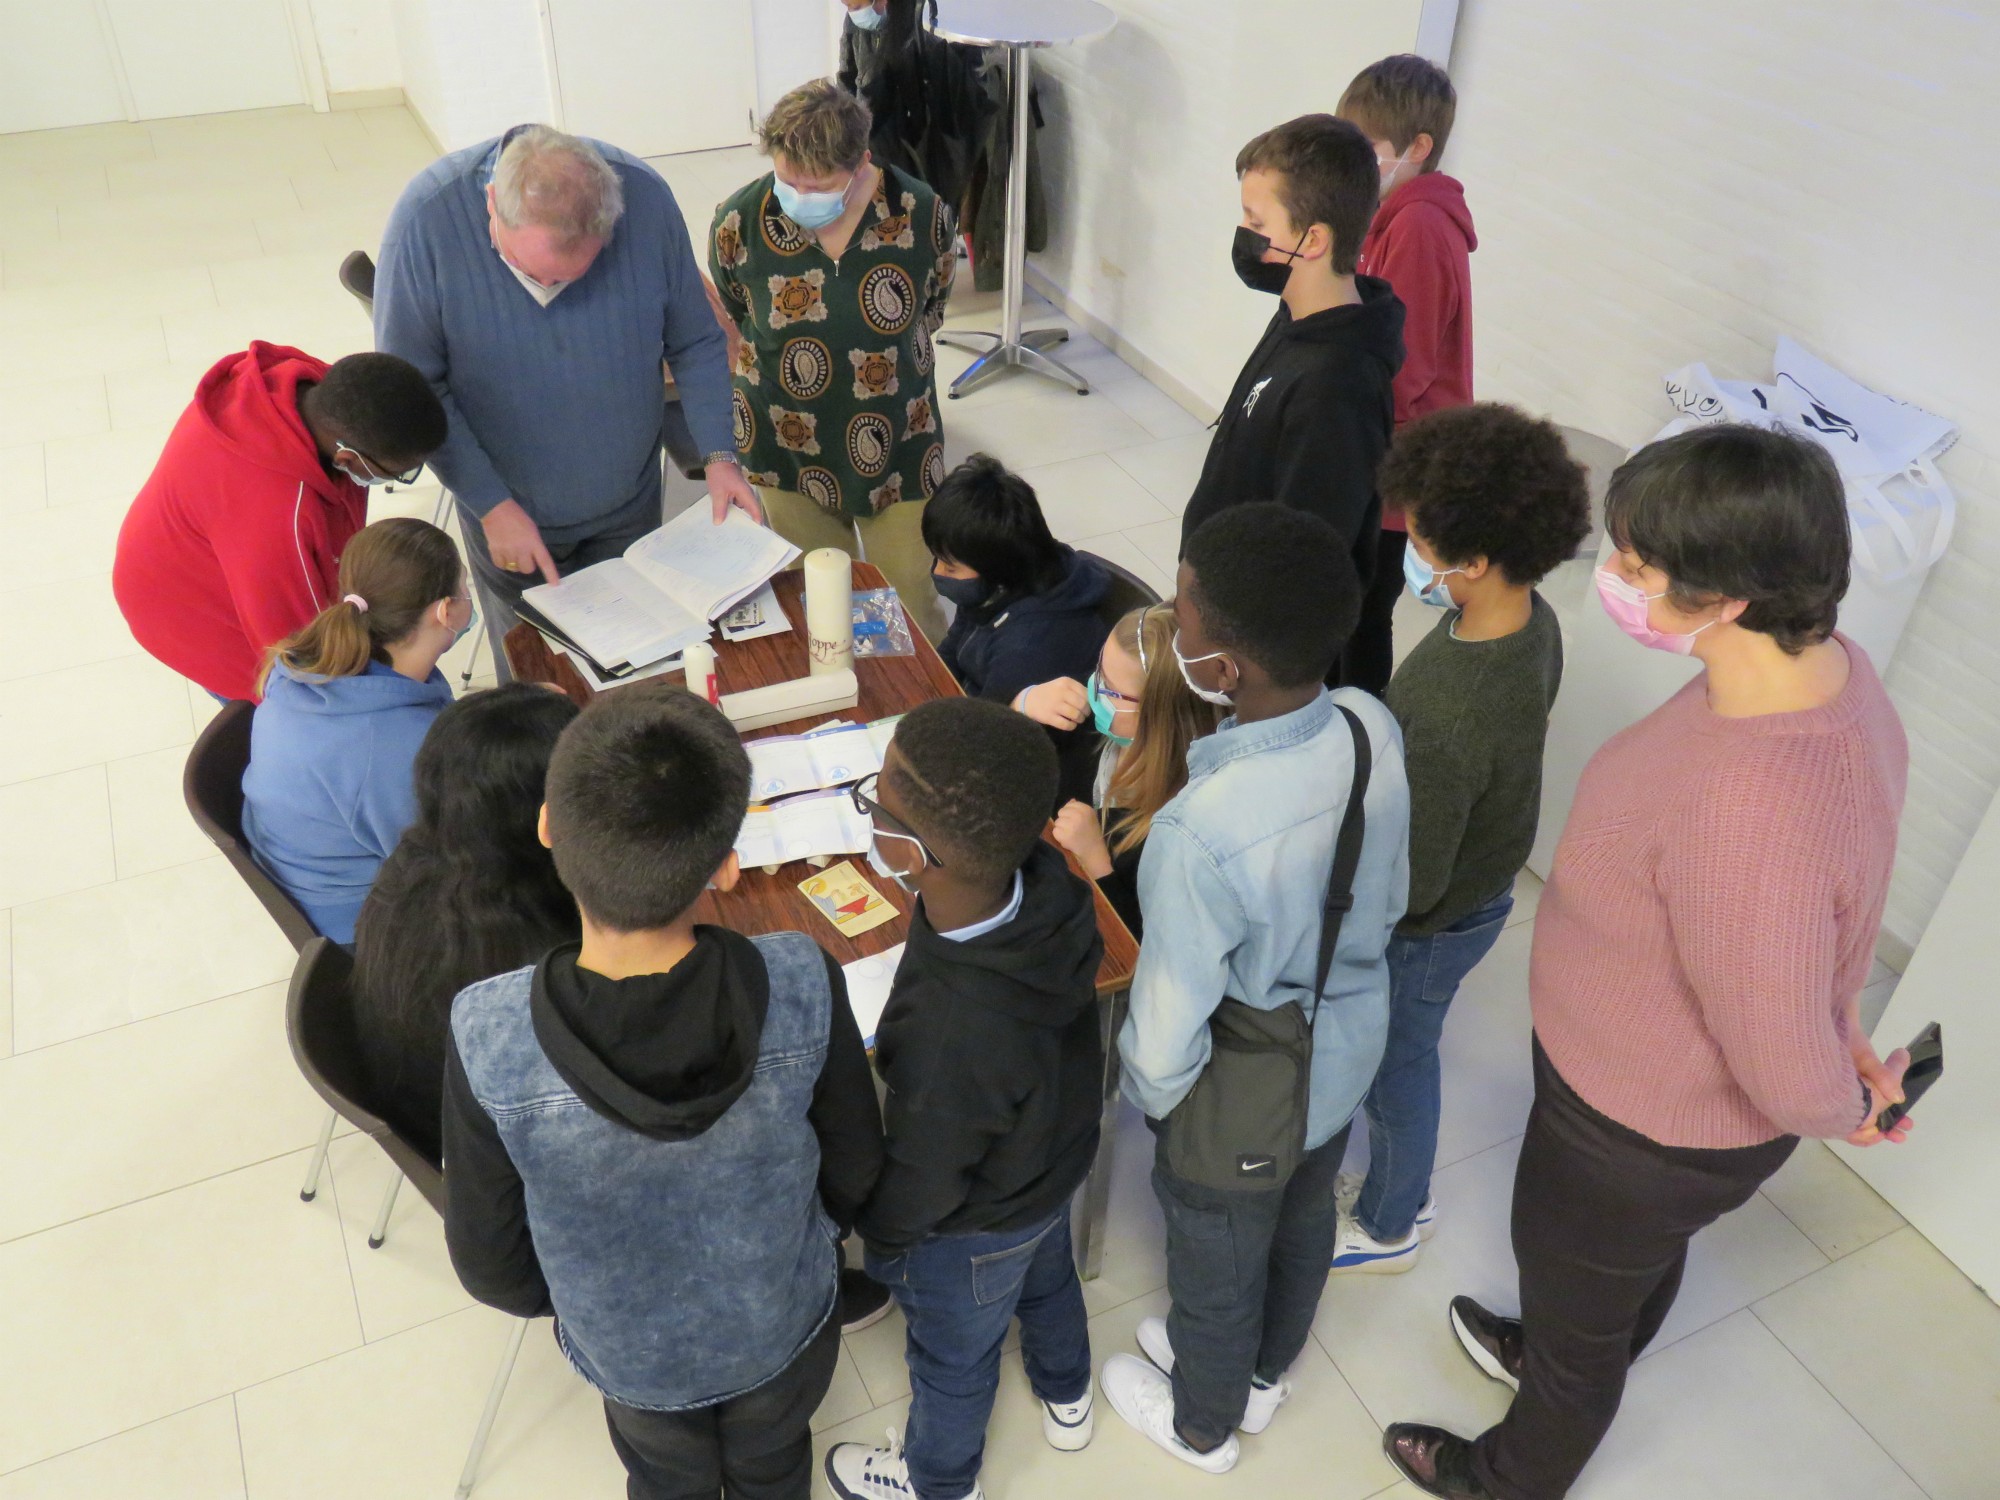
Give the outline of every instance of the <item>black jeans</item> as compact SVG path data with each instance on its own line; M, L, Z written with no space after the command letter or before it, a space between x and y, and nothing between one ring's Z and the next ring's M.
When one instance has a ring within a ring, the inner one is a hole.
M718 1404L689 1411L659 1412L628 1407L604 1399L613 1446L628 1471L628 1500L809 1500L813 1470L810 1422L831 1384L840 1349L840 1327L836 1312L792 1364L754 1390Z
M461 503L458 512L470 568L494 660L497 682L504 684L513 679L504 648L504 637L519 622L514 606L526 589L546 582L539 570L523 573L507 572L492 562L480 518ZM662 525L662 500L659 492L648 492L593 525L587 537L544 532L543 539L560 573L565 576L582 568L620 556L631 543Z
M1164 1211L1171 1310L1167 1322L1174 1360L1175 1429L1188 1445L1204 1453L1223 1443L1243 1418L1252 1378L1275 1382L1303 1351L1327 1278L1336 1229L1335 1180L1349 1136L1346 1128L1306 1156L1283 1189L1220 1193L1174 1177L1157 1151L1152 1183Z
M1476 1440L1472 1462L1479 1480L1497 1500L1562 1500L1598 1446L1618 1411L1628 1369L1656 1335L1678 1295L1690 1240L1701 1229L1745 1202L1789 1157L1799 1138L1787 1135L1748 1148L1702 1149L1663 1146L1595 1111L1563 1081L1537 1041L1534 1045L1535 1096L1517 1169L1512 1210L1512 1239L1519 1266L1525 1362L1521 1387L1505 1419Z
M1378 534L1374 573L1363 594L1358 622L1338 667L1343 685L1356 687L1380 697L1387 687L1394 668L1392 625L1394 610L1405 586L1404 557L1408 537L1403 531L1384 529Z

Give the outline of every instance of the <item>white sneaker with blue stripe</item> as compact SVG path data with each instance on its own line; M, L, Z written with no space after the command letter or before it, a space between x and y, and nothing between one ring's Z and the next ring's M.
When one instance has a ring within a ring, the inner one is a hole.
M1356 1218L1343 1215L1339 1220L1330 1270L1331 1274L1397 1274L1413 1269L1422 1249L1422 1231L1415 1225L1402 1240L1387 1242L1377 1241L1362 1228Z
M1353 1217L1365 1180L1364 1174L1343 1172L1336 1176L1335 1196L1336 1208L1342 1217ZM1415 1227L1421 1240L1430 1241L1436 1230L1437 1204L1434 1193L1428 1193L1416 1216Z

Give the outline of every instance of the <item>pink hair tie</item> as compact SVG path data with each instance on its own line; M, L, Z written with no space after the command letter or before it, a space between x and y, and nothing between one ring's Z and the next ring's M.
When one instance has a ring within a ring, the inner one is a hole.
M366 613L369 607L367 601L361 596L351 593L343 596L343 602L351 604L360 612Z

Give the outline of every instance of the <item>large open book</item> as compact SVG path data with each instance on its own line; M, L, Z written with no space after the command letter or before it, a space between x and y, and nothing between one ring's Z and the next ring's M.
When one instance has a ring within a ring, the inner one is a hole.
M708 505L697 503L664 526L633 542L620 557L579 570L554 585L543 584L523 591L528 617L541 616L565 642L581 649L606 673L617 675L658 662L709 636L709 622L758 590L776 573L799 557L799 549L733 508L720 526L713 523Z

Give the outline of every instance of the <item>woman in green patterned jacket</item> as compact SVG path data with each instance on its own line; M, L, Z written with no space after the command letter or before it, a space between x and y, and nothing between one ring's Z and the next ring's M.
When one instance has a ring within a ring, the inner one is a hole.
M796 89L779 101L761 126L760 142L775 168L720 204L710 235L710 268L724 308L742 336L734 371L734 441L774 529L805 550L828 545L867 555L898 591L913 622L935 642L944 631L920 524L923 507L945 473L932 337L942 320L956 265L953 211L920 180L870 159L868 108L822 79Z

